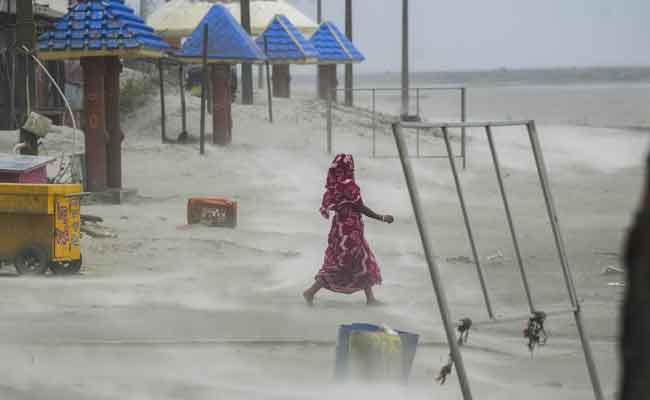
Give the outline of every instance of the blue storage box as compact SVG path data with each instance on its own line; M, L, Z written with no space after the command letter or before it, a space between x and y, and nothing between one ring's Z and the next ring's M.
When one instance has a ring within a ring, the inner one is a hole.
M397 379L404 384L408 382L420 335L396 330L397 335L386 332L384 328L376 325L363 323L348 324L339 326L336 354L335 376L337 380L342 381L360 374L365 378L376 380L390 380Z

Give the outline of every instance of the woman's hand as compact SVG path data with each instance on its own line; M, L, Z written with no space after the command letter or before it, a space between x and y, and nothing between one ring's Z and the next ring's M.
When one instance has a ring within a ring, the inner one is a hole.
M394 221L394 217L390 215L383 215L382 217L382 221L388 223L388 224L392 224Z

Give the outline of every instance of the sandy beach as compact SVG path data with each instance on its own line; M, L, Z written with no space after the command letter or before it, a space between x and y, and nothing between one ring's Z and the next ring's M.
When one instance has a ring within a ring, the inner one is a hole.
M456 373L442 387L433 382L448 353L399 159L370 157L372 129L364 112L335 109L334 151L354 154L365 202L374 210L395 215L394 225L366 221L366 234L381 266L385 282L375 292L387 306L368 309L361 294L347 296L321 292L313 308L306 307L300 293L310 284L323 259L329 225L318 213L327 168L332 157L325 152L325 105L313 99L316 84L303 77L296 82L293 100L274 100L275 124L267 122L265 92L256 93L256 106L234 105L234 143L225 149L209 145L203 158L196 143L185 145L160 144L160 101L154 96L145 107L123 118L125 187L138 189L138 198L121 205L89 205L82 212L100 216L117 237L101 239L82 237L84 266L80 275L64 277L15 278L12 266L3 269L0 305L5 311L0 323L1 399L313 399L363 398L460 399ZM468 91L470 119L536 118L570 259L606 398L613 399L619 372L617 354L618 315L623 288L609 284L624 281L623 275L602 273L610 265L621 267L620 248L639 195L643 160L649 142L647 132L622 127L647 126L647 87L574 89L576 98L566 97L572 88L482 88ZM593 399L592 391L572 316L549 317L550 342L531 357L522 334L524 320L474 329L462 353L476 399ZM535 303L545 312L569 307L527 136L522 129L499 129L495 136ZM467 168L461 175L493 305L498 316L526 315L527 309L484 132L470 131ZM454 319L487 319L447 159L412 158L414 168ZM333 378L337 326L351 321L383 324L422 335L409 386L337 384ZM195 196L227 196L239 202L239 225L233 230L185 225L187 198ZM179 93L169 90L167 98L170 137L181 131ZM47 154L75 151L70 130L46 138ZM397 154L392 136L385 126L377 130L377 153L388 157ZM457 119L455 104L436 107L432 99L425 114L430 119ZM198 137L200 100L188 97L189 133ZM443 141L424 133L420 150L429 155L444 155ZM0 152L10 152L16 138L0 135ZM394 99L381 98L381 112L393 113ZM415 136L411 131L408 142L414 152ZM77 151L83 138L76 136Z

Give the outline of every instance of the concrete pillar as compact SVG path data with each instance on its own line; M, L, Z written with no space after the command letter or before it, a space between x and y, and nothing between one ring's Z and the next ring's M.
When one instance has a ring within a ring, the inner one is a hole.
M101 192L107 189L107 156L106 145L107 141L105 95L105 60L101 56L81 59L84 76L85 148L86 172L86 190L93 192Z
M272 76L273 82L273 93L274 97L283 98L290 98L290 66L287 64L276 64L272 66L273 70L273 74Z
M337 73L337 64L328 64L326 65L319 65L318 68L319 75L318 86L318 95L321 100L328 100L328 95L327 91L330 90L331 91L332 101L337 102L337 94L336 90L338 86Z
M106 128L108 133L107 154L107 186L111 188L122 189L122 168L121 145L124 138L120 123L120 75L122 68L119 58L115 57L106 57L105 94L106 92Z
M228 146L232 141L232 122L231 99L231 86L230 82L231 78L230 65L224 64L211 64L212 81L213 109L212 115L213 121L213 143L222 146Z

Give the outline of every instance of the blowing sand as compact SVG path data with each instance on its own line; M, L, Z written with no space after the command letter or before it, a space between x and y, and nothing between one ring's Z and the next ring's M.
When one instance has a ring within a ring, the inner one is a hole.
M362 294L347 296L319 292L314 309L306 307L300 294L310 284L322 260L329 224L317 212L330 156L325 153L325 106L307 98L275 101L276 124L266 122L265 93L258 93L256 107L234 106L234 144L226 149L208 146L205 158L198 155L198 145L160 145L158 99L123 120L125 186L139 189L138 199L120 206L98 205L85 207L83 212L102 216L118 237L113 239L83 238L84 266L82 274L70 277L14 278L12 267L6 267L0 297L4 314L0 322L0 347L2 352L0 397L4 399L319 399L361 398L460 399L456 373L440 388L433 379L447 358L447 349L399 161L394 158L369 158L371 130L364 115L335 111L335 151L354 153L365 202L372 208L396 216L394 225L366 222L366 235L378 258L386 282L375 291L386 307L366 308ZM604 267L620 264L620 247L639 193L647 135L637 131L545 123L539 129L579 295L605 392L613 399L618 373L616 346L619 308L623 289L607 283L624 281L622 275L602 275ZM572 317L549 317L550 343L531 358L521 334L524 321L474 329L463 354L475 399L589 399L593 397ZM544 311L567 308L568 301L532 158L523 130L507 129L495 133L535 304ZM445 159L412 159L454 318L487 319L469 247L448 164ZM495 311L500 316L524 315L527 309L483 132L471 132L468 169L461 174ZM334 345L338 324L351 322L383 323L422 335L409 387L334 383ZM225 195L240 202L239 226L233 231L196 226L184 230L187 197ZM170 137L180 132L179 100L177 94L167 95ZM72 151L70 132L47 138L48 154ZM392 137L386 129L379 129L377 148L382 155L396 155ZM189 132L198 136L199 99L189 98ZM443 154L441 139L425 137L420 149L428 154ZM0 151L10 152L15 137L0 136Z

